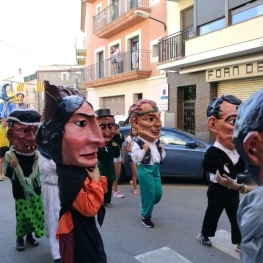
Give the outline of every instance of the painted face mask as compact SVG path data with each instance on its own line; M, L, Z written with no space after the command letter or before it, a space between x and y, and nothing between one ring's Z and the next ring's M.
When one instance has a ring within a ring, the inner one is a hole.
M130 107L129 115L131 116L130 121L132 125L137 131L139 136L147 141L152 142L159 138L161 133L161 128L162 124L160 116L160 112L156 106L155 102L148 100L138 100L134 105Z
M39 113L32 109L17 109L12 112L9 116L7 120L10 126L7 132L7 137L11 144L13 148L19 152L24 153L29 153L27 154L33 153L37 150L36 135L40 118L41 117Z

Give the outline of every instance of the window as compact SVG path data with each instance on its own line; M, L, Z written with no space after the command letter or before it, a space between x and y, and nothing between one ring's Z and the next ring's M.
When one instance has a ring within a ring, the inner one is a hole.
M257 2L251 3L251 4L240 7L234 10L232 10L231 14L232 24L236 24L253 18L258 16L263 15L263 4L260 0L261 4Z
M61 80L68 80L68 73L66 72L62 72L61 75Z
M100 6L96 8L96 13L97 15L96 14L97 21L98 23L101 19L101 7Z
M221 29L225 27L225 18L220 18L222 19L217 20L201 26L199 28L199 34L202 35L215 31Z
M182 134L175 132L167 130L162 130L161 133L160 142L164 144L179 145L185 145L188 140L189 142L189 138L186 136L185 136Z
M158 57L159 53L159 51L158 44L156 44L152 46L152 55L153 59L154 57Z

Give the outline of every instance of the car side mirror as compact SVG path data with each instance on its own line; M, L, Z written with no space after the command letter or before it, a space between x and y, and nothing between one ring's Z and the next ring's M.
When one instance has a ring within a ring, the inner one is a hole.
M190 141L186 141L185 145L186 147L195 148L196 146L196 142L193 140L188 140Z

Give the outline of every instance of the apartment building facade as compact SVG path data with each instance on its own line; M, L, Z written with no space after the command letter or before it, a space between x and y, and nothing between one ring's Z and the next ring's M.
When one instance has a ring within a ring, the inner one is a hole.
M169 89L169 108L168 113L174 114L174 125L179 128L188 131L205 140L213 139L206 126L206 108L211 98L225 94L232 94L245 101L253 93L263 87L263 0L257 0L253 1L239 0L181 0L177 2L169 2L167 8L168 28L173 29L167 36L160 41L159 63L157 69L167 71L167 82Z
M167 78L163 71L157 70L158 58L158 40L168 35L165 27L167 22L167 0L118 0L114 1L110 0L82 0L82 21L81 25L85 24L86 40L86 64L84 76L84 85L87 89L87 99L92 103L95 110L102 108L109 108L113 114L128 114L129 107L136 101L141 98L155 100L159 106L161 102L161 92L163 85L167 85ZM111 48L117 48L121 54L117 57L116 66L112 61ZM135 11L144 12L154 19L149 18L147 19L135 14ZM164 119L164 111L162 113Z
M29 105L27 106L36 110L37 110L41 115L44 109L44 86L43 84L44 80L48 80L52 85L61 86L74 87L85 93L87 89L81 86L82 81L81 78L83 75L83 65L54 65L52 66L40 66L36 68L36 71L32 72L23 73L19 69L19 74L5 79L5 81L12 86L8 87L7 94L10 96L15 96L12 102L16 102L16 95L19 91L24 94L24 101Z

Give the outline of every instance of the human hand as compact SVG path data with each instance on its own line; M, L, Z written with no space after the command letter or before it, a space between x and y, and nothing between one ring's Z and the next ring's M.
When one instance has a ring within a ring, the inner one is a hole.
M221 176L218 170L216 172L216 181L221 185L232 189L236 189L235 190L239 189L240 185L236 183L233 179L224 174Z
M90 180L100 181L100 175L98 167L96 165L93 170L89 168L87 168L85 169L87 173L87 177L88 176Z
M116 147L117 145L118 147L117 143L113 142L112 141L112 146Z
M164 146L160 143L159 142L158 148L162 149L163 147Z
M15 159L12 159L10 165L11 169L13 169L18 163L19 165L19 160L17 158L13 158Z
M143 149L146 153L149 148L149 146L146 142L143 146Z

